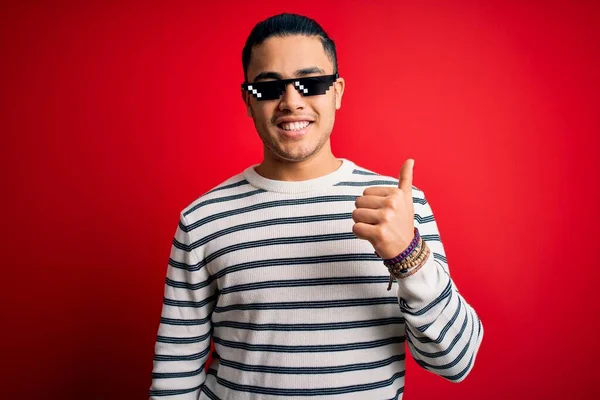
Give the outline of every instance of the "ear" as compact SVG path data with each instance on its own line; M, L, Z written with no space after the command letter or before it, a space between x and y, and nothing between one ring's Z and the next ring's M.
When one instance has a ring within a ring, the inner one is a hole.
M338 78L338 80L334 83L336 110L339 110L341 107L342 97L344 92L345 86L345 80L342 78Z
M244 101L246 108L248 117L252 117L252 112L250 104L250 96L248 92L243 89L241 89L242 100Z

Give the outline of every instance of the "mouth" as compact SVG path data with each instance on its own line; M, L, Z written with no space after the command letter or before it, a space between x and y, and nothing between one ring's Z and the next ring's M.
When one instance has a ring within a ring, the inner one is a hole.
M312 121L298 121L294 122L283 122L277 125L279 133L287 137L296 138L304 136L309 130L313 123Z

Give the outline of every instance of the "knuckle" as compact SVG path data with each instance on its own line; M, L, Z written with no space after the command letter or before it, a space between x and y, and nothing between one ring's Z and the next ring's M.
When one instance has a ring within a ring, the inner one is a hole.
M389 209L395 210L397 207L397 199L394 195L394 197L387 198L385 201L385 207Z
M385 222L387 218L387 209L384 208L379 211L379 220L383 222Z
M386 222L391 221L393 218L394 214L393 210L389 208L386 208L381 211L381 219Z

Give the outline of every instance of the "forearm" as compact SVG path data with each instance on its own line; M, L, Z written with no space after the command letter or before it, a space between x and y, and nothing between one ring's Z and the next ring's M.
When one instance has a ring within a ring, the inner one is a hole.
M406 321L406 332L407 342L412 355L416 362L424 368L451 381L458 382L464 379L472 369L483 335L483 328L480 320L475 311L458 292L444 265L446 258L432 252L425 264L417 273L404 279L399 279L398 295L400 305Z

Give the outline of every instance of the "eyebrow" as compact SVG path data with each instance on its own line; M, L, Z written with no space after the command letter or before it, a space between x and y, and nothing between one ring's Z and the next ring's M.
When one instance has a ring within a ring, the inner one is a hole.
M261 80L270 79L282 80L284 78L280 73L269 71L259 73L254 79L253 82ZM300 69L295 72L295 76L298 77L319 73L324 74L325 72L324 70L315 66L316 67L311 67Z

